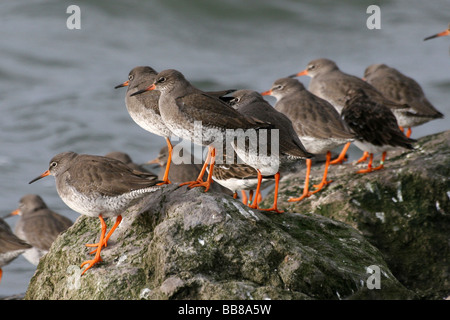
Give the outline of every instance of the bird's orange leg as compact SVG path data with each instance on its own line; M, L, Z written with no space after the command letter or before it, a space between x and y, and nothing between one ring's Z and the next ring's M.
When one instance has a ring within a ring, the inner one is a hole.
M206 181L203 181L193 184L190 185L189 188L200 187L202 186L205 187L205 192L207 192L212 184L213 182L212 178L213 174L214 167L215 161L215 148L211 147L209 147L210 149L209 154L210 152L210 164L209 173Z
M193 185L204 182L203 181L203 177L206 171L206 169L209 163L211 155L210 157L211 148L208 148L208 153L204 164L203 165L201 170L197 178L197 179L198 180L185 182L180 184L180 186L188 185L190 187Z
M3 272L1 268L0 269L0 281L1 283L2 274Z
M100 258L100 253L102 249L103 245L102 245L105 239L106 229L106 224L101 214L100 213L99 217L101 224L101 234L99 242L97 246L96 253L93 259L89 260L86 261L81 264L80 268L87 264L87 268L80 274L82 275L95 264L102 261L101 256Z
M161 183L157 184L158 185L171 184L171 183L168 178L169 174L170 167L172 160L173 147L169 138L166 137L166 140L168 148L168 158L166 166L164 175Z
M310 193L313 194L314 194L321 190L324 186L332 182L332 180L328 180L327 182L327 175L331 157L331 153L329 150L327 153L325 167L323 177L321 183L317 185L312 185L317 189Z
M363 156L358 160L355 162L358 163L365 162L369 156L369 152L365 151L364 150Z
M274 211L277 213L281 213L285 211L282 211L278 210L277 206L278 190L279 186L280 174L278 171L275 175L275 184L274 199L273 206L270 208L260 208L258 207L259 210L268 211ZM257 200L258 198L255 194L255 201L256 203L258 202Z
M243 204L247 205L248 203L248 198L246 193L245 190L241 190L242 202Z
M262 180L262 176L259 170L257 170L258 181L256 190L254 195L254 199L258 199L258 197L260 193L260 189ZM258 209L258 206L257 201L254 201L248 205L250 208L254 209Z
M253 190L249 190L249 195L247 204L250 203L252 203L254 194L254 191Z
M310 159L306 159L306 162L307 168L304 186L303 192L302 196L301 196L297 198L291 198L287 200L290 202L295 202L303 200L305 198L310 196L311 194L309 191L309 183L310 173L312 162L312 160Z
M373 171L372 165L373 159L373 155L374 154L370 153L369 160L367 167L367 169L360 170L355 173L368 173Z
M380 165L379 166L372 169L372 171L379 170L384 168L384 163L386 156L387 152L385 150L382 154L382 158L380 162Z
M351 145L351 142L347 142L343 149L342 150L340 154L337 158L330 162L331 165L340 164L342 164L346 159L346 154L350 145Z
M103 247L107 247L107 242L115 230L121 222L122 221L122 217L120 214L116 219L115 223L106 236L102 244ZM87 247L98 247L99 243L95 244L86 244ZM95 249L88 254L93 254L97 251Z
M262 196L263 195L259 194L257 200L258 205L262 200Z
M412 132L412 131L411 127L409 127L405 135L407 135L405 136L409 138L411 136Z

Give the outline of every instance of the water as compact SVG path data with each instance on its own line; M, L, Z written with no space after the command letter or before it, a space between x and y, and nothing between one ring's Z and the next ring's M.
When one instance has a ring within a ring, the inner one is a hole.
M428 2L416 0L386 1L279 0L151 1L64 1L58 0L22 1L2 0L0 7L0 90L1 95L0 140L0 216L5 215L17 207L19 199L26 193L36 193L42 196L50 208L74 220L79 216L59 200L52 177L28 186L28 181L45 171L52 156L66 150L103 155L116 149L129 153L135 162L141 163L154 158L165 143L163 138L150 134L134 124L124 107L125 88L114 90L114 86L126 80L129 70L138 65L149 65L158 70L173 68L180 70L196 85L205 90L218 90L226 88L268 90L275 79L303 70L309 61L322 56L335 60L343 71L361 76L369 64L383 62L414 78L421 84L429 99L447 118L428 123L412 130L415 138L449 129L450 106L448 102L450 37L439 38L423 42L424 37L444 30L449 23L450 2L446 0ZM0 286L0 297L24 293L35 270L22 256L6 266ZM381 7L381 30L370 30L366 27L367 7L375 3ZM67 6L77 4L81 10L81 30L69 30L66 26ZM6 220L14 227L17 217ZM301 81L307 85L310 79L302 76ZM268 97L269 102L274 103L275 99Z

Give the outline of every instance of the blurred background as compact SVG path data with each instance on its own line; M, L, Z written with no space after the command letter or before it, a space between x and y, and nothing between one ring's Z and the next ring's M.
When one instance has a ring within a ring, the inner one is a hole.
M449 129L450 105L449 100L450 78L450 36L424 42L423 38L446 29L449 22L450 2L446 0L425 1L415 0L376 1L290 0L221 0L181 1L177 0L125 1L1 0L0 7L0 211L0 217L17 208L19 199L27 193L39 193L50 208L75 220L79 215L68 208L57 195L53 177L28 185L29 181L46 170L50 159L59 152L70 150L77 152L102 155L115 150L127 152L135 162L142 163L155 158L165 143L163 138L153 135L138 127L128 115L124 101L126 88L114 90L114 86L127 80L128 72L135 66L148 65L159 71L170 68L178 69L195 85L204 90L239 89L268 90L275 79L303 70L310 60L324 57L334 60L343 71L362 77L366 66L375 63L386 63L418 81L429 99L446 117L413 129L412 137L417 138ZM0 297L24 293L36 267L20 257L3 269L3 278L0 284ZM370 15L365 12L372 3L381 8L381 29L369 30L365 24ZM81 30L69 30L65 24L70 15L66 11L70 4L81 8ZM350 161L362 154L356 149L350 149ZM13 228L18 217L6 220ZM300 77L300 81L308 85L309 77ZM275 98L267 97L268 101L274 105Z

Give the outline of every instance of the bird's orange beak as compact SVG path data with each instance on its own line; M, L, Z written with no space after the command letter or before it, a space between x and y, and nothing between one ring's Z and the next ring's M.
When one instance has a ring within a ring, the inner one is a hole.
M127 86L129 85L129 81L128 80L124 82L123 83L116 86L115 85L115 89Z
M441 32L434 35L428 37L424 39L424 41L427 40L434 38L443 36L447 36L450 35L450 29L448 29L446 30Z
M20 211L21 210L17 209L13 211L8 215L10 216L19 215Z
M154 90L156 88L155 84L153 84L151 85L145 89L144 89L137 91L130 95L130 96L134 96L145 92L148 91Z
M158 157L154 159L147 162L147 164L156 164L160 165L160 162Z
M36 181L49 175L50 175L50 171L48 170L46 171L39 176L29 182L29 184L30 184Z
M307 69L304 70L296 74L296 76L301 76L308 75L308 73Z
M272 94L272 90L268 90L261 93L262 96L268 95L271 95Z

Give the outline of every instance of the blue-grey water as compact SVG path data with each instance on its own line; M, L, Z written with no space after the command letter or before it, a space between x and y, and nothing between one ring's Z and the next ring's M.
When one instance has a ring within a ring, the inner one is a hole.
M0 149L0 217L16 208L21 197L28 193L40 194L50 208L75 220L79 215L71 210L58 198L53 178L49 177L29 186L28 181L45 171L52 156L65 150L102 155L114 150L126 151L137 162L141 163L154 158L165 143L163 138L151 134L138 127L129 117L124 104L125 88L114 90L114 86L126 80L129 70L138 65L149 65L158 70L172 68L180 70L197 86L206 90L217 90L226 88L268 90L275 79L303 70L310 60L325 57L335 60L343 71L362 77L365 68L372 63L385 63L416 79L422 86L429 99L447 118L422 125L412 131L415 138L449 129L450 107L449 97L450 81L450 36L424 42L422 38L446 29L449 22L450 2L446 0L350 1L316 0L301 1L289 0L217 0L185 1L177 0L129 1L1 0L0 5ZM0 284L0 297L24 293L36 267L20 257L3 269L3 278ZM370 15L365 10L373 3L381 8L381 29L367 29L366 22ZM65 11L69 5L79 5L81 29L68 29L66 23L70 15ZM17 217L6 220L14 227ZM310 79L302 76L301 81L307 85ZM274 98L268 97L269 102L274 103Z

